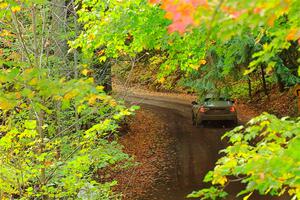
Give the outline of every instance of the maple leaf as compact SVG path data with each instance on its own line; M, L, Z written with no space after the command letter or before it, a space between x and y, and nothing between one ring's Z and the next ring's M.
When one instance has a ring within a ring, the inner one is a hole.
M160 7L166 11L165 18L172 20L173 22L168 28L168 32L171 33L177 31L181 34L183 34L186 30L186 29L189 25L198 24L194 18L194 17L199 6L203 6L207 7L209 5L208 4L207 0L161 0L163 1L155 0L149 0L150 3L154 4L158 3L162 3Z

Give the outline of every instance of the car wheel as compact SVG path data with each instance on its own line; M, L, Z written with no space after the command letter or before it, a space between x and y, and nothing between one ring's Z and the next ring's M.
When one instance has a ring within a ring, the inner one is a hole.
M192 114L192 115L192 123L195 127L196 123L194 114Z
M204 126L204 125L203 121L201 121L198 123L196 124L201 128L205 127Z

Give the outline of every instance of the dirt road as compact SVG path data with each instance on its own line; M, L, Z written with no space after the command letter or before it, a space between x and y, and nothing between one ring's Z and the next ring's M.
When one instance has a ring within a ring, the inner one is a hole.
M125 100L134 104L141 105L142 108L151 110L154 113L162 117L168 125L168 129L172 134L176 141L175 146L170 148L175 148L176 156L176 166L170 166L169 172L173 180L163 183L157 183L157 188L158 188L154 194L150 194L148 199L169 200L181 200L185 199L185 196L195 190L208 186L204 183L202 181L206 173L213 168L215 163L220 156L218 152L226 146L226 141L221 141L221 137L229 128L225 126L226 124L219 122L208 124L203 128L193 126L191 120L191 107L190 102L172 98L146 95L140 95L136 94L132 95L126 95ZM229 195L227 199L243 199L235 197L235 196L242 186L236 183L228 188ZM261 199L268 200L278 199L280 198L262 197L254 194L250 199L260 200Z

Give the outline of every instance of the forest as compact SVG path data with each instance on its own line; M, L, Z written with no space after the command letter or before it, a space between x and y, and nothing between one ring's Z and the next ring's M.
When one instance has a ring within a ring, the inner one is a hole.
M142 107L119 98L114 88L116 84L128 87L134 85L164 93L183 93L195 96L199 101L210 92L221 93L238 102L258 108L260 115L227 131L220 139L228 141L213 169L207 171L203 181L209 186L190 191L187 198L204 199L222 199L227 197L226 186L232 182L241 182L244 187L237 195L245 200L250 199L252 194L279 196L285 195L294 200L300 199L300 91L300 44L300 0L294 0L130 0L0 0L0 199L124 199L122 193L115 189L119 182L113 178L107 179L100 178L109 175L111 169L131 169L136 165L135 156L126 153L119 141L128 119L133 119Z

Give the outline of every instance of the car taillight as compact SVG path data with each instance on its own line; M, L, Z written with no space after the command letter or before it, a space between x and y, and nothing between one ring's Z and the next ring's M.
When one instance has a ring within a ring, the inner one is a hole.
M204 107L200 107L199 109L199 113L200 112L204 113L206 111Z
M230 107L230 112L235 112L235 107L233 106Z

